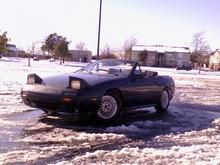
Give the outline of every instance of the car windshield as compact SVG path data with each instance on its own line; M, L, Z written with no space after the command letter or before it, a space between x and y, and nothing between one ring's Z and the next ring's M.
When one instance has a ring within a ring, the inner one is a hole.
M77 71L78 72L84 73L97 74L101 74L105 75L106 74L123 75L129 75L132 69L134 63L133 62L129 62L120 60L101 60L90 64Z

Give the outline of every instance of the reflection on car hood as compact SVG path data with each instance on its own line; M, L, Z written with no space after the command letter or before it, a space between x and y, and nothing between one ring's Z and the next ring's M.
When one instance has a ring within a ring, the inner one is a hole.
M56 86L63 87L68 87L69 83L69 76L79 78L84 80L91 86L98 84L102 82L108 81L111 80L117 79L121 76L117 76L112 74L101 75L95 74L76 73L72 73L70 74L66 74L51 76L52 77L47 77L43 78L43 83L46 85Z
M79 73L75 73L71 75L71 76L79 78L85 80L88 84L92 86L100 83L108 81L118 79L122 77L111 74L85 74Z
M46 85L54 86L63 87L65 88L68 87L69 83L69 75L67 74L63 74L61 75L57 75L48 77L44 77L43 79L43 83Z

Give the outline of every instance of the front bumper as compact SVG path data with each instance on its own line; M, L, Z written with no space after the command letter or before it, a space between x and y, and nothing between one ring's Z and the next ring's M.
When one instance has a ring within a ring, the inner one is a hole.
M98 98L81 98L77 96L74 92L59 90L61 91L55 90L57 91L41 89L40 91L39 88L36 92L33 87L30 91L30 87L26 88L25 87L21 89L21 97L24 103L29 106L42 109L49 111L56 112L66 112L70 113L81 112L90 112L98 109L100 104L100 99Z

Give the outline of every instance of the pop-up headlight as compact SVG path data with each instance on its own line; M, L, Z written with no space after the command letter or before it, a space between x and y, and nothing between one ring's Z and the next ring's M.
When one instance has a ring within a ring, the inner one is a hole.
M35 82L35 77L31 76L28 76L27 81L28 84L34 84Z
M70 88L74 90L82 90L86 89L89 85L88 84L85 80L75 77L71 77L70 75L69 80L69 84L68 88Z
M71 80L70 85L71 88L77 90L79 90L81 88L81 84L80 80Z
M42 82L42 80L38 75L34 74L29 74L27 78L27 83L30 84L35 84L33 83L41 84Z

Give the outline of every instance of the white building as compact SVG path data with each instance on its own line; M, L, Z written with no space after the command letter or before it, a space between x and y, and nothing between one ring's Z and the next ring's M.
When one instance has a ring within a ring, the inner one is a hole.
M131 56L131 60L138 61L142 62L143 64L147 66L166 67L172 67L183 66L187 67L190 66L190 55L191 53L188 47L174 47L170 46L154 45L150 46L140 45L135 45L132 47ZM140 54L140 53L144 51L146 51L144 61L141 61Z
M4 52L4 56L20 56L18 55L23 54L26 53L22 50L17 48L16 45L12 44L7 44L6 47L6 51Z
M92 56L92 52L87 50L69 50L70 55L71 53L70 60L80 62L86 62L90 63L91 61Z
M7 44L7 46L6 50L9 52L19 52L21 50L17 48L16 45L11 44Z
M217 50L210 55L209 63L209 67L214 70L220 70L220 49L215 49Z

